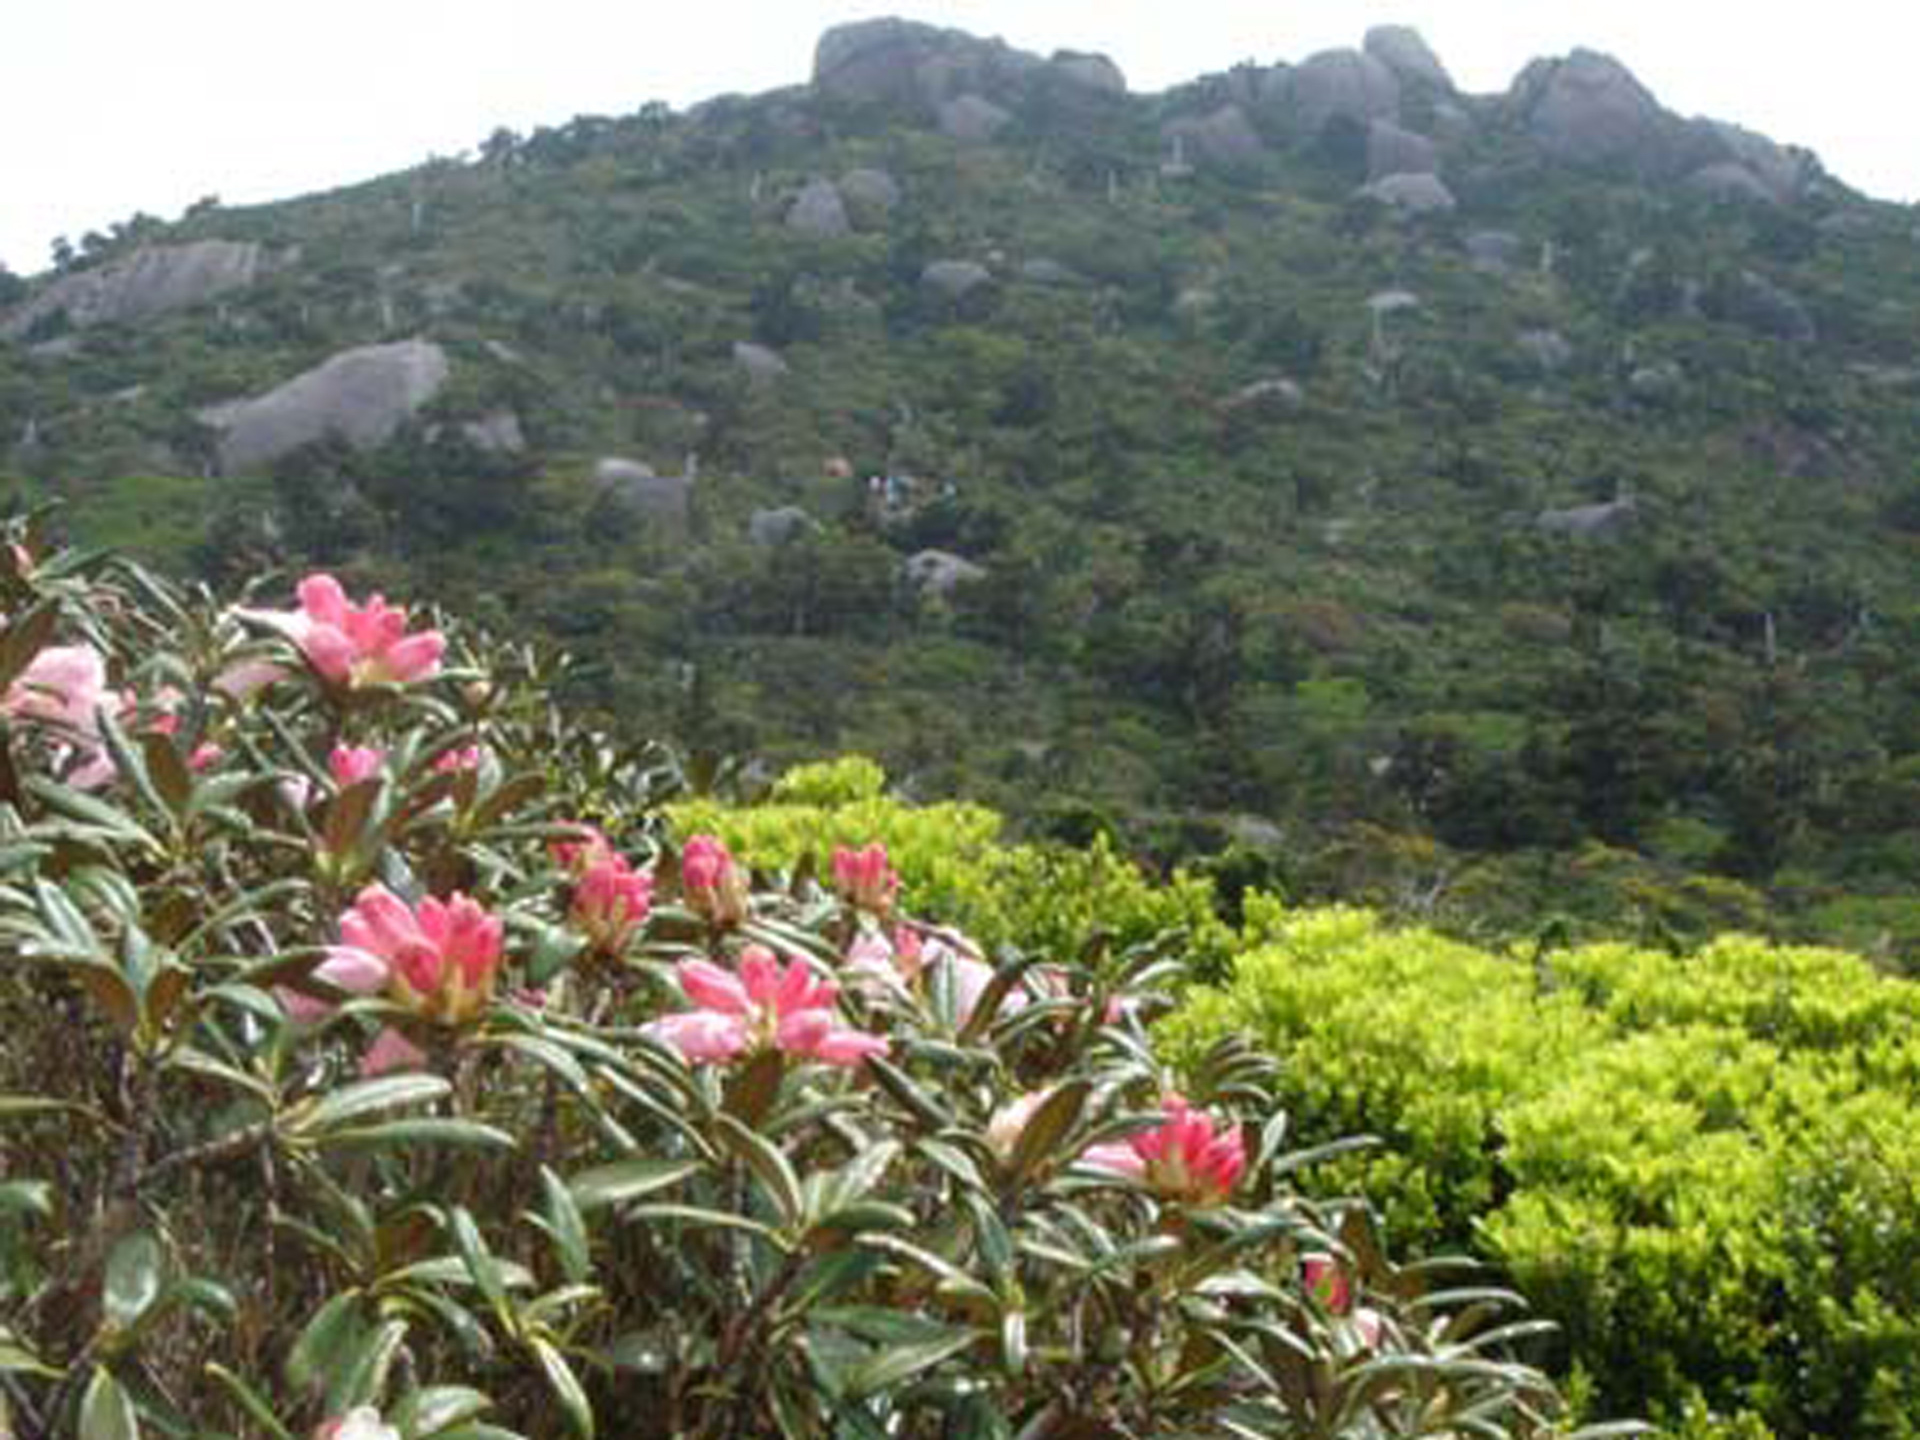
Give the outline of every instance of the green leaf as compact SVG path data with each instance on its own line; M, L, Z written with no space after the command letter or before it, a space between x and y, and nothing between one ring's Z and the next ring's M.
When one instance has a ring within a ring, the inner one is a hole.
M140 1429L134 1405L126 1392L104 1367L96 1366L82 1399L78 1434L79 1440L138 1440Z
M387 1421L413 1440L425 1440L451 1427L472 1420L492 1406L492 1400L482 1392L465 1386L445 1385L414 1390L388 1414Z
M723 1113L718 1118L718 1132L721 1143L748 1166L769 1198L784 1228L797 1233L805 1225L805 1204L800 1180L784 1152L777 1146L731 1116Z
M455 1206L450 1213L450 1228L453 1241L471 1277L504 1329L511 1333L517 1328L499 1264L490 1251L471 1214L463 1206Z
M854 1370L846 1380L846 1391L852 1398L861 1398L887 1391L968 1348L978 1339L977 1332L969 1330L942 1339L888 1349Z
M529 1345L575 1434L590 1440L595 1434L595 1422L592 1407L570 1364L555 1346L541 1336L530 1337Z
M391 1319L358 1336L327 1377L326 1406L330 1413L342 1413L359 1405L376 1403L407 1334L408 1323L401 1319Z
M425 1117L417 1119L396 1120L375 1125L336 1130L323 1137L320 1143L330 1149L375 1147L400 1144L427 1143L490 1149L513 1150L518 1142L510 1133L480 1122L445 1118Z
M626 1202L668 1187L704 1168L704 1163L698 1160L631 1159L593 1168L573 1177L567 1184L575 1203L583 1212Z
M413 1073L364 1080L348 1084L294 1110L281 1125L287 1135L315 1135L371 1112L402 1105L430 1103L451 1094L451 1085L444 1079L429 1074Z
M147 1232L141 1231L124 1236L112 1249L106 1265L102 1301L108 1323L123 1329L132 1327L159 1296L165 1279L166 1255L159 1242Z
M1010 1182L1016 1189L1047 1162L1065 1159L1062 1142L1079 1122L1092 1091L1091 1080L1076 1077L1057 1086L1028 1118L1021 1131L1008 1162Z
M584 1218L572 1192L549 1167L543 1165L540 1170L545 1213L528 1217L552 1239L562 1272L571 1283L584 1283L591 1272L590 1244Z
M205 1368L207 1374L218 1383L247 1414L248 1418L275 1440L295 1440L294 1434L282 1424L267 1401L238 1375L217 1363L209 1362Z
M0 1183L0 1215L30 1213L51 1217L53 1213L53 1189L47 1181L13 1181Z
M361 1292L355 1289L333 1296L318 1309L303 1328L290 1350L286 1362L287 1379L297 1390L319 1390L325 1387L326 1378L338 1365L341 1354L361 1329L360 1305Z

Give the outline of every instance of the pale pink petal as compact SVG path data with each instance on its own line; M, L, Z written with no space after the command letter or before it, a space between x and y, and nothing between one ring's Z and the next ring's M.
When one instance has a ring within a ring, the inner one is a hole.
M405 683L430 676L437 671L446 645L445 637L438 630L427 630L402 638L388 647L377 663L381 678L397 683Z
M423 1068L427 1059L427 1055L396 1029L388 1027L381 1031L362 1059L360 1071L363 1076L372 1077L396 1071Z
M747 1049L748 1039L744 1023L739 1017L704 1010L663 1017L642 1027L642 1033L676 1049L688 1060L697 1063L725 1062L734 1058Z
M302 652L314 670L327 680L337 683L347 683L352 677L356 648L343 632L329 625L313 625L298 642Z
M744 1016L753 1009L748 992L740 978L711 962L696 960L681 962L676 972L684 993L695 1004L710 1010L736 1016Z
M1147 1162L1131 1144L1119 1142L1090 1146L1081 1156L1081 1163L1091 1167L1136 1180L1145 1179Z
M826 1064L849 1067L858 1065L871 1056L883 1056L889 1053L890 1043L887 1039L850 1028L835 1028L811 1049L812 1056Z
M222 671L212 681L212 689L236 701L245 701L260 690L284 678L288 672L282 666L262 658L238 662Z
M348 605L344 590L335 578L326 573L315 573L302 580L296 588L301 610L312 620L341 629L347 623Z
M329 947L326 959L312 971L313 977L338 989L355 994L370 994L378 992L388 983L389 965L382 957L363 949L345 945Z

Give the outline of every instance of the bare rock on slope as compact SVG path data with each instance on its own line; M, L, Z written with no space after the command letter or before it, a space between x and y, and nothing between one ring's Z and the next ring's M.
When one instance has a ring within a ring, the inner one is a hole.
M333 436L358 449L371 449L387 441L441 390L451 371L447 356L437 344L416 338L344 351L266 393L203 410L198 417L219 432L218 455L221 471L230 474L254 470L303 446Z
M122 258L56 279L0 326L0 335L17 339L46 317L63 312L74 329L113 323L132 324L251 286L262 270L262 249L255 243L210 239L177 245L144 246Z
M1363 40L1364 52L1381 62L1402 81L1430 86L1437 90L1451 92L1454 88L1450 75L1418 30L1405 25L1379 25L1368 29Z

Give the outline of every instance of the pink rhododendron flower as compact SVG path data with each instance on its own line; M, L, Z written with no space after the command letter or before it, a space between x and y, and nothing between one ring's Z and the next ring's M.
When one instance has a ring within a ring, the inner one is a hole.
M273 625L299 648L313 669L331 683L352 687L376 684L402 684L430 677L438 671L445 646L444 636L436 629L408 633L406 612L377 594L361 606L350 601L336 579L327 574L313 574L298 585L299 609L286 612L252 612L255 618Z
M100 737L99 713L105 708L120 713L125 702L107 688L105 656L88 644L43 648L0 696L0 713L13 720L44 729L54 740L62 756L74 762L66 777L67 783L84 790L110 781L117 770Z
M549 849L555 864L578 880L590 869L615 853L611 843L598 827L582 823L573 826L574 837L550 842Z
M1237 1126L1218 1129L1212 1117L1192 1109L1183 1098L1174 1095L1165 1102L1163 1124L1120 1142L1089 1147L1082 1159L1089 1165L1138 1180L1164 1198L1197 1205L1217 1204L1229 1198L1246 1166L1245 1139Z
M714 836L701 834L691 837L683 848L680 859L682 889L688 906L712 922L723 925L739 923L747 913L748 880L723 842Z
M199 772L207 770L224 758L224 749L217 744L210 742L203 742L194 748L188 758L188 766L192 771Z
M323 1422L313 1433L313 1440L402 1440L399 1430L383 1422L378 1411L373 1406L360 1406L339 1417Z
M443 753L435 759L431 768L438 773L454 773L479 770L484 757L483 748L476 744L464 747L456 747Z
M686 1058L697 1063L723 1062L770 1048L833 1065L854 1066L869 1056L888 1053L888 1040L840 1024L836 1008L837 986L814 975L804 960L794 959L784 966L770 950L751 945L742 953L737 974L707 960L682 961L676 972L684 994L698 1009L649 1023L644 1032L680 1051Z
M572 895L571 915L599 950L614 954L622 951L650 912L653 878L650 873L634 871L625 857L609 851L578 878Z
M337 785L344 789L379 774L386 758L384 750L373 747L335 746L328 758L329 772Z
M899 878L890 866L888 852L883 844L876 842L858 850L837 846L831 861L836 891L847 903L884 919L890 911L900 883Z
M1354 1305L1354 1291L1345 1267L1335 1256L1325 1251L1312 1251L1301 1258L1302 1282L1308 1294L1329 1314L1349 1320L1360 1343L1367 1349L1378 1348L1384 1318L1379 1311L1371 1307Z

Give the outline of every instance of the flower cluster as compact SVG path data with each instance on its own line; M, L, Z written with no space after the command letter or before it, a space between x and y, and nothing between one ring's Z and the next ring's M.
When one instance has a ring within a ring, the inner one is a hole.
M1246 1166L1245 1141L1238 1126L1219 1126L1211 1116L1195 1110L1177 1094L1165 1100L1163 1122L1122 1142L1090 1147L1083 1158L1088 1165L1137 1180L1163 1198L1198 1206L1216 1205L1229 1200Z
M698 1008L651 1022L644 1031L697 1063L723 1063L769 1049L837 1066L854 1066L870 1056L888 1054L888 1040L842 1025L836 1006L838 987L816 976L805 961L795 958L785 965L766 947L750 945L741 955L737 974L705 960L682 961L676 971L683 994Z
M887 850L883 844L874 842L861 849L836 847L831 861L836 891L847 904L870 913L883 921L890 913L901 881L891 867Z
M335 577L316 573L303 580L297 588L299 608L283 612L248 612L253 618L274 627L295 644L314 671L330 683L350 689L379 684L404 684L428 678L438 672L445 647L444 635L436 629L408 632L406 611L375 595L363 605L351 602Z
M43 648L9 686L0 701L0 712L10 719L43 730L58 750L69 784L82 789L94 788L112 779L116 769L102 737L99 717L103 711L118 712L122 699L108 689L105 657L91 645L78 644Z

